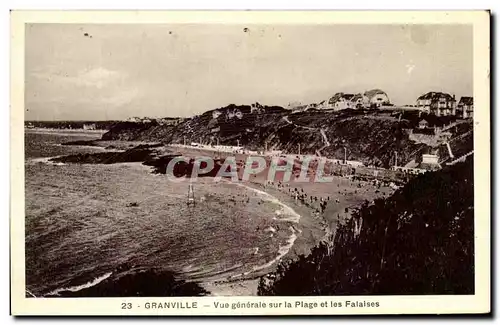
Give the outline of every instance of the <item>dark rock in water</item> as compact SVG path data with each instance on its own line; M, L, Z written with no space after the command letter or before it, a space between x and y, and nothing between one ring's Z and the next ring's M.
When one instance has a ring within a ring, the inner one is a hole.
M164 145L160 143L155 143L153 144L142 144L134 147L135 150L145 149L154 148L160 147Z
M77 154L54 158L49 161L56 162L69 163L92 164L108 164L130 162L142 162L146 160L154 158L154 152L149 149L137 149L133 148L122 152L108 152Z
M178 177L185 177L190 178L194 167L195 159L191 158L186 158L185 160L181 160L175 163L173 167L173 176ZM166 174L168 165L174 158L182 156L180 155L168 155L148 160L143 163L145 165L154 167L154 172L160 174ZM204 174L198 174L198 177L216 177L223 165L224 161L221 159L215 159L213 168L208 172ZM200 168L203 169L207 167L207 163L203 160L200 164ZM227 173L231 172L231 168L232 167L228 166L225 171Z
M132 202L128 204L127 203L127 207L137 207L138 205L138 203L136 202Z
M96 141L97 140L76 140L78 141L73 141L61 143L61 145L70 145L87 146L97 146Z
M54 158L50 160L54 162L91 164L108 164L130 162L143 162L149 160L151 160L157 156L157 152L153 149L163 145L159 143L155 143L153 144L144 144L136 146L130 144L133 148L118 152L107 152L91 153L77 154ZM64 143L62 145L78 145L97 146L95 140L87 141L86 139L81 141L76 141ZM114 146L110 146L107 148L115 148Z
M177 275L173 272L153 269L149 269L123 275L114 275L91 287L82 289L78 291L60 291L58 297L153 297L176 296L200 296L207 295L209 292L202 288L198 283L192 282L187 282L183 280L177 279Z

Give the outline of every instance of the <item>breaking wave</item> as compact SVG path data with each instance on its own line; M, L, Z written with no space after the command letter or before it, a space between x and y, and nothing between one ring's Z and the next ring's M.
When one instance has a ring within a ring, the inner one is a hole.
M301 217L295 210L282 202L278 199L272 195L268 193L245 185L240 183L233 183L238 186L242 186L249 190L257 193L264 199L268 201L276 204L280 206L281 208L275 211L276 215L280 218L273 218L280 221L288 221L294 223L298 223ZM290 226L289 228L292 234L290 236L287 240L285 245L278 245L278 255L273 259L264 264L258 265L254 267L251 271L248 271L242 274L244 276L257 271L267 268L271 266L275 263L281 260L290 250L293 246L295 241L297 238L297 233L302 233L294 227ZM281 217L285 215L286 217Z
M54 166L62 166L67 164L60 162L56 162L50 161L53 159L61 157L62 156L53 156L55 157L51 157L33 158L28 161L28 162L32 164L36 164L41 163Z
M77 292L81 290L89 288L94 286L109 278L112 274L112 272L109 272L88 282L81 285L74 286L61 288L55 290L48 293L47 296L55 296L59 295L60 292Z

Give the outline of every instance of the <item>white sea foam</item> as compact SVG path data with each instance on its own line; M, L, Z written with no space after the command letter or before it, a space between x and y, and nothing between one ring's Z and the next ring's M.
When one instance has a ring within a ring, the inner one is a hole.
M109 272L105 274L90 281L86 283L81 285L64 288L60 288L53 291L47 294L48 295L57 295L61 292L66 291L75 292L92 287L96 285L110 277L112 274L112 272Z
M267 268L271 266L275 263L281 260L289 251L292 247L297 237L293 228L289 228L292 230L292 234L288 239L286 244L282 246L283 245L278 245L278 256L264 264L263 264L253 267L253 269L242 274L243 275L247 275L253 272L254 272Z
M61 162L57 162L49 161L52 159L62 157L60 156L53 156L55 157L50 157L34 158L29 160L28 162L34 164L41 163L49 165L58 166L62 166L67 164Z
M272 195L266 192L245 185L240 183L231 183L238 186L247 188L247 189L252 191L256 193L263 199L269 202L279 205L280 209L274 212L279 216L289 216L282 218L274 218L275 220L284 221L288 221L296 223L300 222L299 221L301 216L297 212L287 205L283 203L278 199Z
M281 216L285 215L290 217L281 217L278 219L272 218L281 221L288 221L298 223L301 216L297 212L287 205L283 203L275 197L268 193L245 185L240 183L233 183L239 186L244 187L252 191L257 193L266 200L281 206L281 209L276 212L277 215ZM248 271L240 275L244 276L249 274L266 268L271 266L275 263L279 261L289 252L297 238L296 232L300 233L300 230L296 231L295 227L289 227L291 234L287 241L285 245L278 245L278 256L264 264L259 265L254 267L251 271Z

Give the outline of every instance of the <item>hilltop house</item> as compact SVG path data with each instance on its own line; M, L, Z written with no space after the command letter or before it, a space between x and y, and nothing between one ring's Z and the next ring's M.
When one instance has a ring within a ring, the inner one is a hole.
M152 121L152 119L146 117L142 118L138 117L131 117L126 120L129 122L134 122L151 123Z
M306 111L310 109L316 109L321 110L321 109L338 111L346 109L357 109L372 108L374 107L379 108L385 105L390 105L390 101L388 95L383 91L379 89L374 89L367 91L363 94L359 93L354 94L339 92L334 95L330 98L319 102L305 105L299 102L289 103L288 108L295 112L299 112Z
M175 118L165 117L167 118L162 118L156 119L156 122L160 125L169 125L174 126L179 124L181 120L180 118Z
M365 108L366 106L367 98L365 98L362 94L358 93L359 94L355 94L351 99L351 101L353 108L360 109Z
M363 94L359 93L355 94L337 93L329 99L328 104L325 108L333 108L334 110L351 109L355 109L370 108L374 107L378 108L384 105L391 104L388 95L383 91L379 89L373 89L367 91Z
M218 110L214 110L212 113L212 117L213 119L217 119L222 113Z
M379 89L371 89L373 90L366 91L363 95L365 99L364 99L366 107L374 107L378 108L384 105L390 104L390 101L388 95L383 91Z
M303 104L299 102L291 103L288 106L288 108L292 110L293 113L303 112L308 110L311 109L321 108L322 109L329 109L326 107L324 107L323 103L326 101L319 103Z
M420 129L424 129L428 127L429 125L429 123L424 119L423 119L419 122L418 126Z
M428 170L435 170L440 169L439 159L440 159L438 152L438 150L429 148L430 149L425 149L421 151L419 155L417 155L416 162L418 163L417 168Z
M226 112L226 120L230 120L236 117L236 118L241 119L243 116L243 112L242 114L241 110L236 108L231 110L229 108Z
M347 94L340 92L339 92L329 99L328 104L329 107L335 110L340 110L353 108L351 100L354 96L354 94Z
M263 113L264 111L264 109L262 105L257 102L253 104L251 104L250 114L251 113Z
M456 109L456 115L459 116L464 119L473 117L473 97L461 97Z
M422 95L417 99L417 107L423 112L436 115L437 116L442 116L455 115L456 100L454 94L453 96L449 94L440 92L429 92Z
M86 130L96 130L96 124L94 123L87 123L83 125L83 129Z

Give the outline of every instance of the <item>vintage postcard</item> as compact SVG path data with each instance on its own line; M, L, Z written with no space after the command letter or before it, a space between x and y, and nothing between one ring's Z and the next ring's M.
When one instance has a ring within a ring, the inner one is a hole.
M207 11L12 11L11 16L11 314L16 315L245 315L482 314L490 312L490 13L486 11L352 11Z

